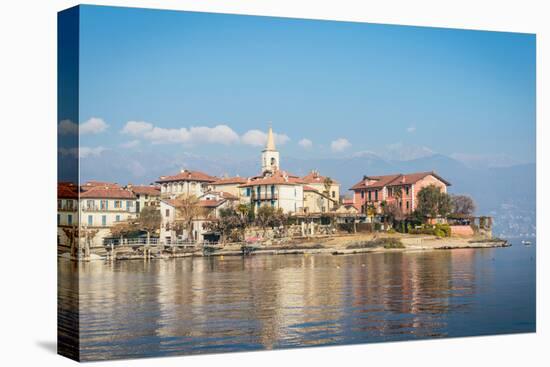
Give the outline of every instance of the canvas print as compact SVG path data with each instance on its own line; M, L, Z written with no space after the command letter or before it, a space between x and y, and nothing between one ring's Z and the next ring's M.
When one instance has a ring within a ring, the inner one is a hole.
M536 35L529 34L98 6L78 6L58 13L58 239L58 350L61 355L83 361L153 357L535 332L536 214L535 181Z

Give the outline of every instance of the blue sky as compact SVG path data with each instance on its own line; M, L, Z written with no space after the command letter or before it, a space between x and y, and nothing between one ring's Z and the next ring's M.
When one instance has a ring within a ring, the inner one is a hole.
M269 121L279 135L279 148L284 155L303 158L322 157L345 157L367 151L399 159L435 152L464 160L491 158L517 163L535 161L535 35L339 22L121 8L83 6L80 19L80 135L81 155L86 159L116 151L135 154L147 152L168 156L187 154L212 157L257 158L263 136L253 130L266 130Z

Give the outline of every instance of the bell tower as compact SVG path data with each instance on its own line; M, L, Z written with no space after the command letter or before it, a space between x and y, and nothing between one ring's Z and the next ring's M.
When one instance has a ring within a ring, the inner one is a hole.
M274 139L272 128L270 123L267 138L266 148L262 152L262 172L264 173L268 172L273 173L279 170L279 163L280 165L279 157L279 153L276 149Z

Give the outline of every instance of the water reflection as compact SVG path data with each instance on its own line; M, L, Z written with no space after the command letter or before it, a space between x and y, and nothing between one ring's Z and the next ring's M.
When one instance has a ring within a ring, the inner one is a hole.
M82 359L87 360L279 348L302 346L357 343L436 337L471 335L500 331L484 329L482 318L486 307L506 301L506 291L497 299L491 296L500 289L496 280L495 252L500 250L468 250L415 253L390 253L346 256L312 255L221 257L151 261L122 261L114 263L84 263L78 265L78 278L71 269L74 264L60 260L60 271L70 273L78 279ZM525 301L517 307L525 308L527 322L519 326L506 319L506 306L501 310L502 332L534 331L534 302ZM526 271L521 280L534 283L534 272ZM71 296L62 290L60 296L62 305ZM69 315L76 304L69 303L63 313ZM469 317L477 326L467 327ZM528 296L534 298L534 288Z

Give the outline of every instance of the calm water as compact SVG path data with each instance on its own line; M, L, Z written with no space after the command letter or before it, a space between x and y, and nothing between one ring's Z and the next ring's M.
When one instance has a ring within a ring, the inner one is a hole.
M526 247L513 240L511 248L476 250L471 249L414 253L370 254L343 256L313 255L222 257L144 261L95 262L78 265L64 260L59 261L60 288L59 292L61 333L66 334L64 325L80 322L82 360L92 360L222 352L324 345L329 345L526 332L535 332L535 246ZM68 292L71 287L80 289L80 316L77 311L75 293Z

